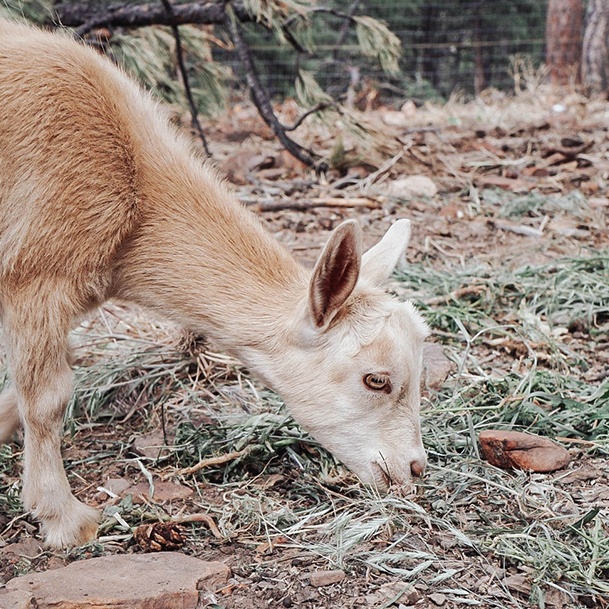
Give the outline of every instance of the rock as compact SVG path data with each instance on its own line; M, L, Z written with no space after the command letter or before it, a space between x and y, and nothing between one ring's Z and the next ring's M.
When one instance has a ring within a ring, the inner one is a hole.
M408 116L400 111L390 110L386 110L381 114L383 122L388 125L396 127L405 127L409 126L411 117Z
M140 456L146 457L150 459L156 459L167 454L169 450L165 443L165 438L162 430L156 430L149 433L136 436L133 441L130 447L130 451ZM167 441L171 443L173 438L168 438Z
M309 573L309 581L312 586L321 587L339 583L345 579L346 575L344 571L340 570L328 570L326 571L317 571Z
M108 494L104 491L109 491L110 496L115 496L119 497L123 495L126 490L131 486L132 486L132 482L124 478L108 478L98 490L100 490L100 499L102 499Z
M434 604L438 606L442 606L446 603L447 599L447 598L444 594L440 593L433 593L429 595L429 598Z
M140 482L129 487L121 493L121 496L132 494L134 504L144 503L147 500L153 500L160 504L172 501L184 500L192 496L194 490L175 482L154 479L154 493L152 497L150 494L150 486L148 482Z
M425 345L424 344L423 359L424 372L423 376L424 384L427 388L434 389L439 389L455 366L444 354L442 346L438 344L430 343Z
M464 218L464 213L457 202L453 202L444 206L438 213L439 216L448 220L456 220Z
M182 609L196 609L199 605L200 595L226 584L231 570L221 562L207 562L183 554L162 552L155 554L113 555L75 562L64 568L17 577L8 582L4 590L0 590L0 606L4 609L77 609L141 609L178 607Z
M416 104L412 100L408 100L401 106L400 111L407 119L413 119L417 112Z
M31 559L42 553L44 549L40 541L33 537L30 537L21 542L8 544L0 549L0 555L6 556L9 559L18 559L23 557Z
M498 467L506 469L517 469L545 473L554 471L565 467L570 461L569 452L563 447L556 444L550 440L533 434L513 431L485 430L479 434L479 440L482 456L490 463Z
M437 194L438 190L437 186L429 177L421 175L414 175L412 176L402 177L386 184L386 194L392 196L407 199L415 197L427 197L431 198Z
M378 591L378 595L382 600L382 604L387 606L390 601L392 605L398 605L407 606L416 604L421 597L420 593L414 588L413 584L409 584L402 581L397 581L384 584L381 585Z

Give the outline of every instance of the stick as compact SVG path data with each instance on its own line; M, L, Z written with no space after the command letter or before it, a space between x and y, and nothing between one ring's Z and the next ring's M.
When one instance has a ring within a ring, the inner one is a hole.
M184 86L185 92L189 105L191 113L191 119L193 128L197 131L202 142L207 157L211 156L205 135L198 119L198 111L192 95L191 87L184 60L181 40L178 25L172 24L170 25L176 44L176 58ZM169 0L160 0L170 18L174 15L174 8Z
M241 34L240 27L236 19L228 14L226 22L228 28L241 63L245 71L246 81L254 103L263 119L272 130L288 152L309 167L315 167L317 159L313 152L305 149L287 136L286 131L275 115L272 106L268 93L263 86L258 76L251 52Z
M328 198L318 198L302 201L269 201L254 203L250 206L258 212L271 212L289 209L290 210L304 211L318 207L335 207L348 208L352 207L377 209L382 206L379 202L366 198L353 198L347 199L330 197Z
M213 535L218 539L223 539L224 537L219 530L215 522L211 516L207 514L198 513L190 515L182 516L175 516L171 518L171 522L182 524L198 522L206 523Z
M596 442L582 439L574 438L569 438L560 436L556 436L554 439L561 442L565 443L578 444L586 446L595 446L600 442Z
M171 477L181 475L191 475L205 468L226 463L232 461L248 454L252 451L252 447L249 447L240 451L236 451L215 457L202 460L200 462L193 466L176 470L170 473L161 475L161 479L165 480Z

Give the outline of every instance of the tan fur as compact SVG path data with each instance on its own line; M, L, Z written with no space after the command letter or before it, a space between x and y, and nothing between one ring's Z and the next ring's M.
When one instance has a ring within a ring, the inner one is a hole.
M0 397L0 441L7 441L21 420L24 430L23 500L41 521L47 542L54 547L82 543L95 535L97 512L77 501L70 492L60 456L62 419L72 382L67 339L74 320L111 297L133 302L202 333L239 358L284 397L295 418L366 481L382 486L405 483L426 464L419 428L419 382L425 325L411 306L394 300L380 288L403 253L409 233L407 220L396 223L377 247L362 256L358 225L349 221L335 231L312 274L300 266L233 197L211 168L192 154L188 142L170 126L162 109L110 62L69 38L0 20L0 308L7 349L11 381ZM394 391L377 394L362 383L365 373L391 374Z

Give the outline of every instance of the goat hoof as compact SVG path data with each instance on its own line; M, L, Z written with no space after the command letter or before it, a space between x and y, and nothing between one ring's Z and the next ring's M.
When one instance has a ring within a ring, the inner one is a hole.
M56 518L45 518L42 522L42 530L45 540L45 545L52 548L62 548L82 545L96 538L98 526L99 516L98 511L74 499L74 503L69 511L65 511Z

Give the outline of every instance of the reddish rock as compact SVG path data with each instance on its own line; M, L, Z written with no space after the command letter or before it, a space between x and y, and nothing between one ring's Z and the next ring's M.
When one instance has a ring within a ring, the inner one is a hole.
M17 577L8 582L4 590L0 590L0 608L5 609L94 609L160 609L168 608L195 609L200 606L200 596L225 584L230 574L230 569L221 562L208 562L178 553L162 552L157 554L131 555L113 555L75 562L64 568Z
M447 598L444 594L440 593L431 593L428 598L436 605L441 607L445 605Z
M485 430L479 434L479 442L483 458L493 465L505 469L515 469L546 473L563 468L570 462L569 452L563 447L546 438L523 432L495 430Z
M325 571L317 571L309 573L309 580L311 585L317 587L321 587L339 583L344 580L346 575L344 571L340 570L329 570Z

